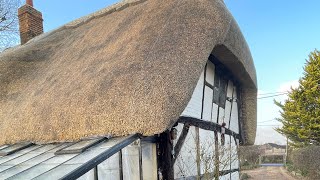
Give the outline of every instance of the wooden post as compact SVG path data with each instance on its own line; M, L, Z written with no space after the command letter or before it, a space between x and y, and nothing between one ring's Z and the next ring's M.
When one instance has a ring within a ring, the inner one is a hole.
M219 156L219 146L218 135L217 131L214 131L215 141L215 164L214 162L215 166L215 171L214 176L215 180L219 180L219 163L220 165Z
M195 128L196 132L196 139L195 144L196 142L196 155L197 171L197 180L200 180L201 175L200 164L201 159L200 156L200 140L199 131L199 127L197 127Z
M158 154L159 155L158 160L158 164L160 171L161 171L163 180L173 180L174 178L173 155L172 157L173 145L171 142L171 135L169 130L168 130L160 134Z

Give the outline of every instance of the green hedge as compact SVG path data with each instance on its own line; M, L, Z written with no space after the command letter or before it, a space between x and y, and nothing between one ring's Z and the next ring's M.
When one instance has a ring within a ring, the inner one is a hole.
M290 158L295 169L299 169L302 175L306 176L310 179L320 179L320 146L309 146L307 147L294 150L293 150Z

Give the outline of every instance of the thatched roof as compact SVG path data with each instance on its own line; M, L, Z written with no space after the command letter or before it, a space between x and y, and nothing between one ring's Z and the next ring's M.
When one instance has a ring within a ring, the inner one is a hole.
M218 56L228 56L228 60L224 62L241 82L243 87L243 98L247 99L243 106L245 135L248 143L254 142L256 115L256 77L253 62L247 45L237 25L221 0L184 0L180 1L164 0L130 0L110 7L42 35L24 45L6 51L0 55L0 144L22 141L48 142L55 141L70 141L89 136L111 134L115 136L125 135L138 132L147 135L160 133L172 125L178 118L186 106L190 98L210 53L214 52Z

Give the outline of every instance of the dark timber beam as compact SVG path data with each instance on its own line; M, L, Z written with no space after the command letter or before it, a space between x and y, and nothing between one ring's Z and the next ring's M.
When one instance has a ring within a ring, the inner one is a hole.
M221 125L218 124L213 122L202 120L196 118L190 117L185 117L183 116L179 118L178 121L180 123L186 124L187 123L192 126L198 127L205 130L221 132ZM225 130L225 134L232 136L233 136L238 139L240 139L240 135L234 132L229 129L226 128Z
M220 162L219 158L220 158L219 146L218 139L218 135L217 131L214 131L215 143L215 158L214 156L215 162L214 161L215 168L214 179L217 180L219 180L219 176L220 172L219 171L220 167L218 166L220 166Z
M177 142L177 143L174 148L174 155L173 164L174 164L179 154L184 143L186 138L189 131L189 129L190 125L187 123L185 123L180 136Z
M173 180L174 178L174 174L173 159L172 154L173 146L171 142L171 135L169 130L166 131L160 134L158 149L158 167L159 167L162 174L162 179L165 180Z

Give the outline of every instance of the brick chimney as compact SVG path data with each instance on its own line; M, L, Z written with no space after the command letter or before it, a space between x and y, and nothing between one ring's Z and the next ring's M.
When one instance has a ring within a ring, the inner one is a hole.
M43 33L43 24L42 13L33 8L33 0L26 0L26 4L19 8L18 11L19 24L20 34L21 44L24 44L34 37L39 35Z

